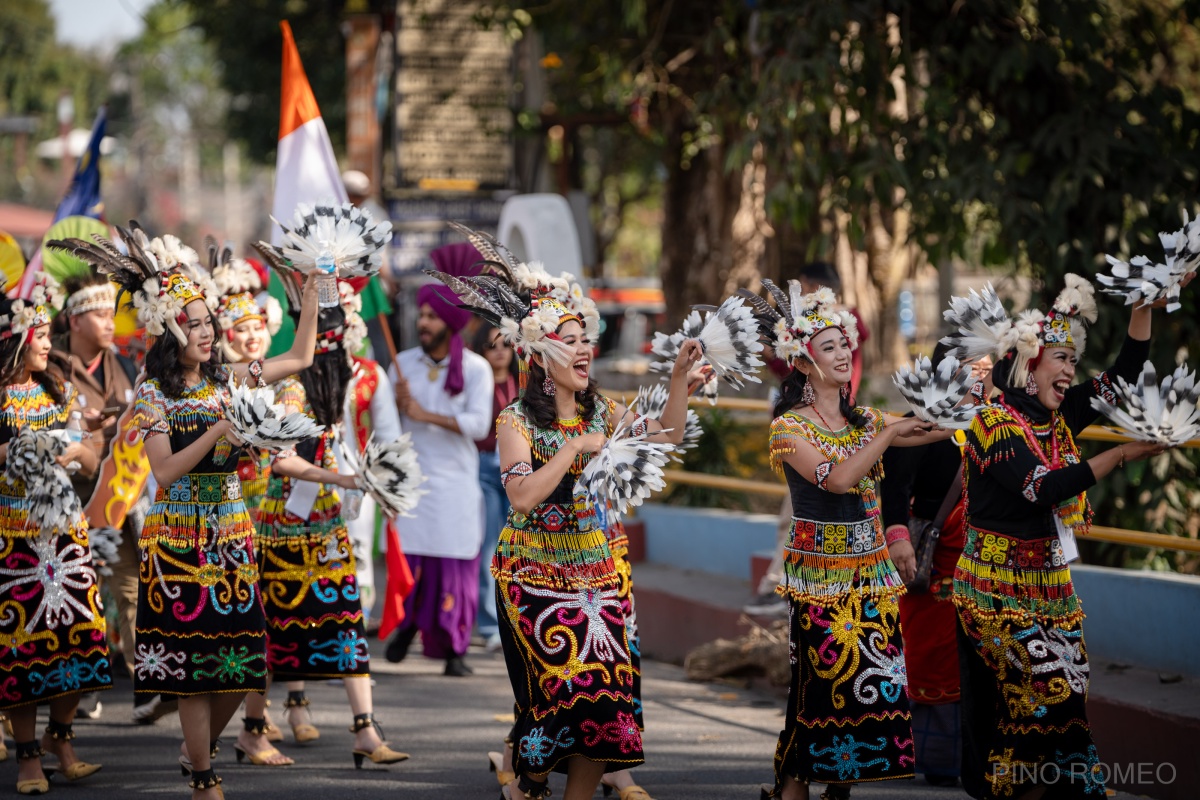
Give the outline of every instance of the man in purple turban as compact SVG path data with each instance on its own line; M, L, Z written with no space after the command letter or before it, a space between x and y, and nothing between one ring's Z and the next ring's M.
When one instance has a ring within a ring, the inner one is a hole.
M428 284L417 290L419 346L400 352L389 374L394 383L403 429L409 434L426 478L426 491L410 517L397 520L403 548L416 584L405 601L405 618L387 647L386 656L393 664L402 660L419 630L425 656L446 660L445 675L462 676L472 673L463 658L468 648L478 605L478 568L484 525L484 497L478 481L478 456L475 440L484 438L492 422L493 372L486 359L464 349L460 333L472 315L456 306L459 298L443 284ZM475 248L465 243L435 249L430 255L439 270L458 276L473 274L481 258Z

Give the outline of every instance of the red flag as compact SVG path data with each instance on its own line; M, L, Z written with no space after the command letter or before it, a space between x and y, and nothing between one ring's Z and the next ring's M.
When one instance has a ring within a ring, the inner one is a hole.
M386 590L383 605L383 615L379 631L379 638L385 641L405 618L404 601L415 585L414 579L406 558L402 550L397 530L393 522L389 519L386 523L387 539L386 566L387 570Z

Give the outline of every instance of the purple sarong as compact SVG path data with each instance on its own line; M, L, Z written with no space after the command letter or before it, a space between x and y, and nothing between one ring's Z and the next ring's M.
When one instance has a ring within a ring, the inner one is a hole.
M454 655L464 655L468 649L478 607L479 595L479 556L469 560L406 554L415 585L404 601L405 619L398 629L406 630L415 625L421 633L424 656L443 660Z

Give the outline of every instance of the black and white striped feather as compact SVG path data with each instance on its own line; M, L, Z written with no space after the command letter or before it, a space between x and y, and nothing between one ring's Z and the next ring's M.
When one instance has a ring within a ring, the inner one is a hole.
M427 479L421 470L416 451L411 442L411 434L405 433L394 441L383 443L371 436L360 456L355 442L346 442L342 449L343 458L349 468L357 477L361 489L378 503L388 517L409 516L427 490L419 488Z
M951 297L950 306L944 313L944 318L955 328L955 332L943 338L941 343L951 346L949 354L963 363L972 363L986 355L999 355L1008 349L1002 343L1014 324L990 282L981 293L971 290L967 297Z
M300 442L320 436L324 429L307 415L296 413L289 414L283 404L276 403L275 390L271 386L253 387L239 383L230 379L230 398L226 412L236 437L250 446L271 451L277 451L293 447Z
M578 483L597 507L604 510L610 524L624 515L630 508L637 507L651 495L665 487L663 467L676 447L670 443L648 441L644 414L632 419L624 419L619 422L602 449L591 458L581 474ZM642 430L635 435L632 430Z
M327 203L312 205L302 203L297 208L290 228L278 220L272 219L283 231L284 243L279 248L264 242L258 243L275 251L296 269L306 274L312 271L321 252L326 249L334 256L339 278L376 275L380 270L382 265L382 250L392 238L391 222L387 221L375 221L368 210L347 203L339 204Z
M963 404L963 400L970 395L975 382L971 376L971 368L960 364L958 360L951 356L944 357L935 370L929 358L922 356L916 359L912 367L902 366L893 376L893 382L918 418L945 428L964 429L968 428L978 409L973 403Z
M90 528L88 532L88 541L92 556L94 567L97 573L103 576L111 576L113 572L111 565L121 561L119 550L123 537L121 530L111 527L103 526Z
M759 337L759 323L741 296L734 295L727 298L718 308L696 307L685 320L679 331L670 335L656 333L652 345L652 351L664 359L649 365L654 371L671 371L684 341L692 337L700 342L704 355L700 363L709 365L715 374L736 388L742 388L745 381L761 382L754 372L764 364L758 354L764 349ZM701 309L706 311L702 320L700 313Z
M1158 233L1164 251L1165 263L1159 263L1144 255L1138 255L1126 261L1110 255L1105 255L1112 275L1098 274L1096 279L1105 294L1126 297L1126 305L1144 306L1165 298L1167 311L1172 312L1181 308L1180 293L1182 279L1200 266L1200 217L1189 221L1185 211L1183 227L1177 231Z
M11 481L18 480L25 484L29 523L46 532L65 529L82 514L82 505L66 470L55 460L65 452L70 440L66 431L22 427L9 442L4 475Z
M1196 385L1194 373L1185 366L1180 366L1159 385L1156 371L1151 361L1146 361L1136 383L1131 384L1119 377L1114 388L1116 404L1102 396L1091 397L1091 405L1134 439L1176 446L1200 437L1200 388Z
M661 420L670 392L661 384L656 384L649 387L639 387L637 395L629 407L630 411L650 419ZM703 434L703 429L698 415L692 410L688 408L683 438L671 456L672 460L680 462L679 455L696 447Z

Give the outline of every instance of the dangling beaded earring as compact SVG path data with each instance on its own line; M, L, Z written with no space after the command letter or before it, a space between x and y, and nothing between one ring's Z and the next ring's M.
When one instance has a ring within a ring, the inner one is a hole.
M801 404L810 406L815 404L816 396L811 380L806 382L802 392L800 400Z
M849 400L850 396L850 388L849 384L843 384L840 389L840 394L843 399Z
M1030 375L1025 390L1028 395L1037 395L1039 388L1032 374Z
M550 396L554 396L556 393L556 385L552 379L548 376L546 376L543 381L542 388L545 395Z

